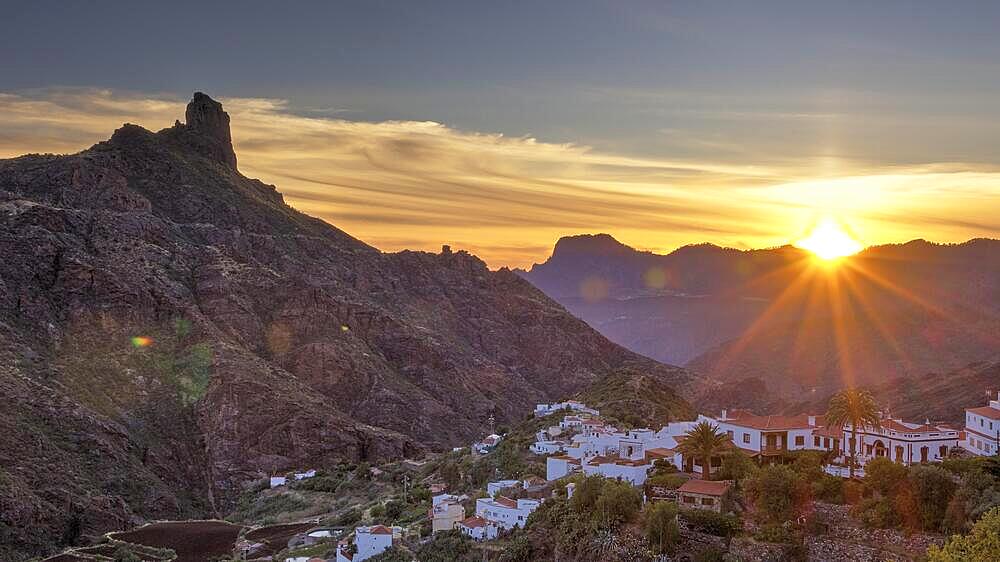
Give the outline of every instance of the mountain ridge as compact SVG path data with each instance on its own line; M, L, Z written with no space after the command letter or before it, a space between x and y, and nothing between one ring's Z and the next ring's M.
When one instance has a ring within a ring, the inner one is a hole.
M186 113L189 121L155 132L127 124L91 148L73 155L29 155L0 162L0 316L0 395L9 405L0 420L0 505L1 557L39 554L151 518L215 516L228 511L244 483L283 470L398 458L469 443L486 432L490 415L504 424L523 417L535 404L567 397L612 374L637 371L657 382L680 404L687 404L673 391L691 385L690 372L660 364L613 344L510 270L490 271L483 261L463 251L383 253L335 227L288 207L275 187L239 174L222 105L196 94Z
M703 375L705 383L751 379L766 381L771 392L808 393L814 388L831 389L855 380L864 385L882 379L956 369L969 362L987 359L1000 348L1000 240L978 237L959 244L937 244L918 239L904 243L872 246L831 266L820 265L809 252L790 246L756 250L727 249L712 245L688 245L666 255L632 250L604 234L597 250L587 253L590 235L561 240L549 260L519 273L617 343L666 363L682 364ZM570 257L558 249L570 240L575 251ZM617 249L610 257L602 249L610 245Z

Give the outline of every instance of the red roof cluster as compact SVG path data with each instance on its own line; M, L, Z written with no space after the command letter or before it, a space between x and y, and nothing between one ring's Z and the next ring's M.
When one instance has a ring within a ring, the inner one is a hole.
M713 481L697 479L689 479L676 490L681 493L685 492L713 496L722 496L732 485L732 481Z
M968 409L965 411L975 414L991 419L996 420L1000 420L1000 410L997 409L990 406L984 406L980 407Z
M511 499L504 496L497 496L494 500L494 502L501 505L509 508L516 509L517 507L517 502Z
M487 522L484 518L477 516L472 516L463 520L459 525L469 528L476 528L485 527Z
M731 424L760 430L778 430L801 429L824 425L824 416L811 416L807 414L788 416L775 415L761 416L755 415L745 410L736 410L723 421ZM809 417L814 418L814 425L809 423Z

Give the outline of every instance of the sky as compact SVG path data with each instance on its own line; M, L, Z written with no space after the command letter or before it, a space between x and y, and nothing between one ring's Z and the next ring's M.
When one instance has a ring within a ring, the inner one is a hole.
M665 253L685 244L707 242L742 248L778 246L799 239L816 223L833 217L866 246L924 238L947 243L1000 235L1000 6L989 2L632 2L621 0L556 2L124 2L4 1L0 9L0 158L33 152L76 152L106 138L126 120L156 130L183 118L183 106L196 89L221 100L230 114L241 172L278 186L288 203L385 250L464 248L484 258L492 267L529 265L544 260L560 235L606 232L637 248Z

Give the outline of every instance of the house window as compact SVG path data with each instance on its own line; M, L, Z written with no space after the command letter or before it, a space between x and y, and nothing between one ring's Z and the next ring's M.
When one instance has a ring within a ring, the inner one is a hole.
M815 447L819 447L820 445L820 437L818 436L814 436L814 445Z
M743 443L750 443L750 437L749 433L743 433L742 435Z
M804 446L804 436L799 435L795 437L795 445L798 446Z
M683 502L687 504L695 504L697 499L692 496L684 496L683 498Z
M707 506L711 506L715 503L713 498L702 498L701 500L701 504Z
M733 439L734 437L734 432L731 430L727 430L727 434L730 439Z
M823 447L826 448L830 448L830 439L828 438L824 438L823 441Z

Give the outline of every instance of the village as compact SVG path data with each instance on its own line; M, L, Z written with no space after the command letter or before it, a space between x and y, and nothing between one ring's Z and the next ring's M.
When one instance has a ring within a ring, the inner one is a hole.
M125 532L107 533L104 543L66 553L51 560L78 560L103 555L125 560L204 560L294 562L397 562L449 560L527 561L541 559L685 561L736 560L925 560L925 553L946 545L948 533L965 532L986 513L1000 520L1000 393L991 394L984 405L965 409L965 426L900 419L878 409L870 395L846 391L833 398L825 414L759 415L739 409L665 423L658 428L632 427L594 407L576 400L537 405L518 426L496 428L491 416L483 439L447 453L374 465L359 463L273 474L243 494L236 511L224 521L158 522ZM193 554L161 548L193 531L219 537L217 552Z
M940 463L946 459L984 457L997 454L1000 441L1000 393L983 406L966 409L965 427L899 419L884 411L862 423L832 423L819 414L761 416L743 410L724 410L716 417L700 415L694 420L671 422L659 428L618 428L600 415L600 411L574 399L552 404L538 404L532 414L535 419L556 422L538 429L528 449L532 455L544 458L545 477L526 475L489 481L479 495L449 493L441 484L434 485L426 518L431 536L454 531L477 543L497 540L531 524L531 515L553 497L571 500L582 479L596 476L633 486L641 496L642 505L668 501L682 510L695 510L725 515L743 510L731 469L724 467L726 456L735 452L759 466L785 463L798 452L809 452L824 460L820 468L826 476L844 480L865 478L865 468L889 461L903 467ZM358 562L376 558L418 533L400 526L372 525L346 529L311 529L291 539L290 544L316 544L319 539L336 541L335 562ZM493 432L467 449L473 455L491 455L506 437ZM313 470L270 479L272 487L316 476ZM320 562L321 557L289 556L284 562ZM713 448L704 446L706 434L718 444ZM244 553L252 553L254 545L244 543Z

